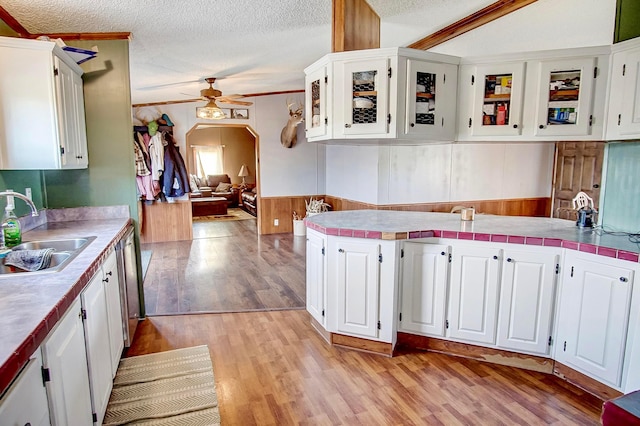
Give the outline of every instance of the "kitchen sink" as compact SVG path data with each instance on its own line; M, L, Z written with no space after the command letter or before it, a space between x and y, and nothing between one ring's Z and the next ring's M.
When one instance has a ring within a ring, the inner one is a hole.
M97 237L91 235L90 237L66 239L42 240L24 242L12 248L12 251L27 250L38 250L51 248L55 251L52 254L50 265L48 268L35 271L28 271L4 264L4 260L0 265L0 278L10 276L14 274L28 274L26 275L56 272L61 271L67 265Z

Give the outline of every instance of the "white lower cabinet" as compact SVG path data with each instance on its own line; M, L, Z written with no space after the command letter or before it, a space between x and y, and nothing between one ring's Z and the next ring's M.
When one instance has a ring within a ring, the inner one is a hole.
M53 426L76 425L80 426L93 424L88 372L86 367L87 363L85 348L85 339L82 319L80 299L78 297L41 346L43 359L44 373L49 379L46 383L47 395L49 402L50 419Z
M324 327L326 327L325 315L326 293L327 262L325 261L326 255L326 236L314 230L307 229L306 255L306 307L311 316Z
M42 361L39 349L30 360L18 377L0 400L0 424L4 426L20 426L24 425L39 426L50 425L47 397L43 381L42 370Z
M441 337L445 335L446 296L448 279L449 246L444 245L405 242L403 246L403 253L401 263L401 289L399 330L411 333L415 332L426 335Z
M80 296L82 303L86 344L87 363L89 371L91 396L93 409L97 417L97 423L101 425L112 388L111 358L109 336L109 328L105 290L102 274L100 270L83 291Z
M119 278L117 267L117 258L114 250L105 261L102 267L102 273L105 292L109 333L112 378L115 376L124 347L124 335Z
M559 263L560 253L550 248L538 250L516 250L507 247L504 251L497 338L497 346L509 350L532 353L538 355L548 355L551 338L551 330L554 307L556 280Z
M336 331L368 337L378 337L379 274L379 265L380 245L376 243L364 242L353 242L343 239L337 245L337 252L336 300L337 316Z
M449 294L448 336L456 339L487 344L494 344L496 337L496 327L498 307L498 296L500 277L500 266L502 250L496 248L476 245L452 245L451 276Z
M626 341L634 275L634 269L625 267L625 262L585 253L567 251L560 294L555 356L556 360L614 388L621 386Z

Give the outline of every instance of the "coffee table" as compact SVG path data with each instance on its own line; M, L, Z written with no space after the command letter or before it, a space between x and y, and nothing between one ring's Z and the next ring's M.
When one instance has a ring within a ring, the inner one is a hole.
M222 197L204 197L200 198L191 198L192 216L224 215L228 214L227 213L227 207L228 203L226 198Z

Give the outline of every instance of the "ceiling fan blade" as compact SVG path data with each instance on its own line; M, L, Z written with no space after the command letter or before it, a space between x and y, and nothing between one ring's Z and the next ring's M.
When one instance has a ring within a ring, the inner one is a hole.
M231 99L225 96L221 96L223 97L216 97L215 99L217 102L231 104L243 105L244 106L249 106L253 105L253 102L243 101L235 99Z

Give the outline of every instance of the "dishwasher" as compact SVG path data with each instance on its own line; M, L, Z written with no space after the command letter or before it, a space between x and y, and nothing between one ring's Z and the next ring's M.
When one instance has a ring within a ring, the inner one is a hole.
M140 302L137 271L137 266L134 237L134 228L130 227L123 238L116 244L116 252L118 263L118 274L119 276L124 335L125 346L130 348L140 316Z

